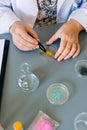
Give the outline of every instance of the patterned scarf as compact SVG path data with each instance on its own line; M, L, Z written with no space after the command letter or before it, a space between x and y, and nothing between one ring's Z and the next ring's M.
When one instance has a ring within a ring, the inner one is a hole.
M38 14L35 24L35 27L38 27L43 25L47 25L51 24L56 23L56 19L57 9L57 0L37 0L38 8L39 11Z

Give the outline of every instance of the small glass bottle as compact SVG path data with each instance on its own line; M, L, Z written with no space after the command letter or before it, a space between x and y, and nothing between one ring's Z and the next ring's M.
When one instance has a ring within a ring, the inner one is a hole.
M37 76L31 72L31 66L27 63L25 63L21 65L20 68L21 74L19 78L18 83L19 87L21 87L23 91L26 91L31 92L35 90L39 85L39 80Z
M13 128L15 130L23 130L23 125L20 121L16 121L15 123L14 121Z

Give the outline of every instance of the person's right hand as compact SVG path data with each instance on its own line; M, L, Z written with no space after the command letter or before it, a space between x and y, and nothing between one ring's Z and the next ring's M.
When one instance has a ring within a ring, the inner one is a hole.
M15 21L17 22L13 23L9 30L12 36L13 41L16 47L19 49L24 51L33 50L37 48L38 48L38 43L39 39L37 34L36 33L30 26L26 24L21 21Z

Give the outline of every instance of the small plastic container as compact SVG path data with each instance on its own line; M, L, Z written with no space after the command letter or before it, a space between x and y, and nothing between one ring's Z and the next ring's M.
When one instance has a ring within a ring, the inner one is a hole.
M83 113L79 113L76 117L74 123L75 130L87 130L87 112L81 112Z
M50 85L47 90L47 99L48 99L50 103L57 105L61 105L65 103L68 99L69 97L69 93L68 89L64 84L60 83L56 83L51 85Z
M59 122L58 122L53 119L48 115L42 111L39 111L38 113L29 127L28 130L56 130L59 125Z
M40 54L46 57L49 57L54 58L54 56L57 50L57 47L55 45L51 44L52 45L44 45L45 49L46 47L46 52L45 52L42 50L40 50Z
M87 79L87 60L79 60L75 65L75 71L78 76L79 77L85 79Z

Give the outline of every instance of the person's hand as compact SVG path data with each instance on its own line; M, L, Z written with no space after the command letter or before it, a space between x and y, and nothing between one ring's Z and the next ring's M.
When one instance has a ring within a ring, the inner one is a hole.
M37 48L38 48L38 43L39 39L36 33L31 27L24 23L20 21L18 21L14 23L13 24L10 28L9 30L12 36L13 41L16 47L19 49L24 51L33 50Z
M59 38L61 39L60 45L58 50L57 51L55 55L55 58L59 61L63 60L63 59L65 60L72 57L75 58L80 52L80 47L78 39L79 33L82 29L83 31L83 27L76 21L72 19L72 20L69 21L65 23L61 26L59 30L57 30L57 32L49 39L50 40L45 43L47 44L51 44L56 40Z

